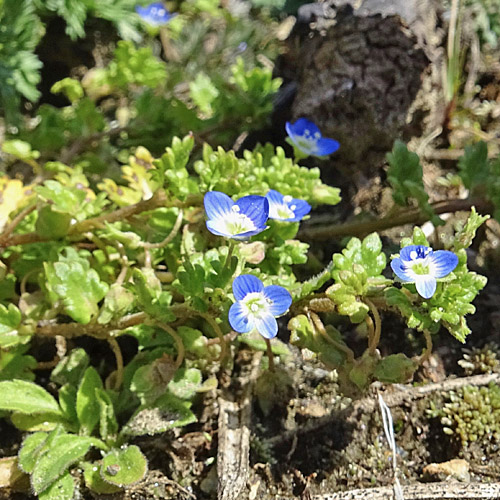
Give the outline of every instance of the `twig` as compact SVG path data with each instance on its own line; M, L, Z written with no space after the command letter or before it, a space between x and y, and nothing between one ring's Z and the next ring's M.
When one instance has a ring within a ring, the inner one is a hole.
M217 500L238 500L243 497L249 473L250 426L251 420L251 401L254 383L258 375L262 353L255 353L252 361L250 374L243 385L242 395L238 401L231 401L229 390L227 395L219 397L218 442L217 464L218 486Z
M304 240L312 240L321 241L330 240L343 236L363 236L375 231L381 231L408 224L420 225L430 220L430 216L417 208L405 210L401 212L370 221L345 223L326 227L324 226L317 227L313 226L306 227L299 232L298 237ZM436 214L440 214L459 211L468 211L474 206L480 212L484 212L488 213L492 212L492 205L483 198L479 199L461 199L447 200L436 202L431 205Z
M453 482L448 481L440 483L416 484L412 485L402 486L402 490L405 500L481 500L497 499L500 498L500 483L483 484L479 483L472 483L466 484L458 482ZM393 497L393 491L392 487L382 487L378 488L373 488L359 489L343 492L312 496L311 500L391 500Z
M127 130L127 127L116 127L108 130L90 135L85 137L81 137L74 141L69 148L63 151L61 155L60 160L62 163L67 164L84 149L90 144L95 141L99 140L106 137L111 137L119 134Z
M173 200L167 200L165 192L161 190L156 192L154 196L148 200L143 200L133 205L127 206L100 216L82 221L75 224L70 228L69 235L74 236L90 231L94 229L103 227L106 222L111 223L124 220L143 212L153 210L159 207L177 207L182 208L197 205L202 201L200 195L189 195L185 201ZM50 241L46 238L44 238L35 232L23 234L15 234L5 239L0 236L0 247L6 247L16 245L21 245L39 242Z
M30 205L21 210L6 227L0 236L0 246L2 246L2 242L8 239L11 234L22 220L33 211L36 209L36 204Z
M177 234L182 224L183 216L183 210L179 210L179 212L173 227L171 231L163 241L156 243L142 243L142 247L149 249L155 249L162 248L169 244L173 240Z

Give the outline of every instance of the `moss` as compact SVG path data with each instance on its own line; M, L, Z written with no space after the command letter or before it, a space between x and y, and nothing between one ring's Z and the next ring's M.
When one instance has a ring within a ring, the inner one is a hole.
M448 401L444 405L440 413L444 433L454 436L459 440L463 449L467 449L471 443L477 442L482 448L487 448L490 442L500 442L500 387L496 384L492 383L486 387L467 386L456 392L450 392Z
M458 363L464 370L465 374L469 376L471 375L491 373L500 371L500 361L498 358L498 347L494 344L489 343L480 348L464 349L463 351L464 355L462 360L458 361Z

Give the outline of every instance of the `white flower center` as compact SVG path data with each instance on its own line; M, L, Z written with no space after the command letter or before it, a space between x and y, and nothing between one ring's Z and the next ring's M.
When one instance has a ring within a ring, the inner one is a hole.
M213 220L213 227L222 233L232 235L236 235L247 232L256 230L256 226L250 218L244 214L240 213L240 207L234 205L229 212L227 212L217 220Z
M269 312L269 309L271 301L270 301L264 296L262 292L251 292L246 295L241 302L241 303L246 310L246 314L249 319L259 319L263 315Z
M412 251L410 254L411 259L413 260L405 262L405 265L408 270L408 274L414 279L420 276L436 276L436 267L433 259L427 257L421 258L414 258L413 254L417 252Z
M314 153L317 149L317 141L320 137L313 137L309 130L305 130L303 136L296 136L295 138L298 148L307 153Z

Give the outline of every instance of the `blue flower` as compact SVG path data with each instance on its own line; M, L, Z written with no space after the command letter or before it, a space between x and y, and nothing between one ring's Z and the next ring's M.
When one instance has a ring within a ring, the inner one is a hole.
M291 141L296 148L306 155L319 156L325 156L333 153L339 149L340 145L336 140L322 137L322 135L318 127L312 122L304 118L300 118L294 123L286 122L286 129Z
M156 2L151 4L146 7L138 6L134 7L136 11L142 19L151 25L156 26L161 26L167 23L173 16L164 6L161 2Z
M278 327L275 317L282 315L287 311L292 302L292 298L289 292L283 287L274 285L265 287L261 281L256 277L252 275L240 275L233 282L233 292L236 302L231 307L229 311L229 322L234 331L241 333L246 333L256 329L264 338L269 339L273 338L277 335Z
M458 263L458 258L453 252L441 250L434 251L429 247L421 245L411 245L401 249L399 258L394 258L391 262L391 267L395 274L405 283L415 283L417 291L423 298L428 299L432 297L436 290L436 280L444 277L453 271L456 267Z
M305 200L292 198L290 195L283 195L277 191L271 190L265 195L269 203L269 218L291 222L295 222L299 221L310 212L311 207Z
M221 192L216 191L206 192L204 199L204 206L208 219L206 223L208 230L214 234L235 239L246 239L265 230L267 226L265 225L269 214L269 202L265 197L254 195L246 196L239 199L235 204L229 196Z

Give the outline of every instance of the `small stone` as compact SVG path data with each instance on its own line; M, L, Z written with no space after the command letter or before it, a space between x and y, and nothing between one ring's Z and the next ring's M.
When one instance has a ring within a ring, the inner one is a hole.
M434 482L450 480L457 480L463 482L470 482L469 464L466 460L460 459L453 459L449 461L441 463L432 463L423 468L423 480L429 482Z

